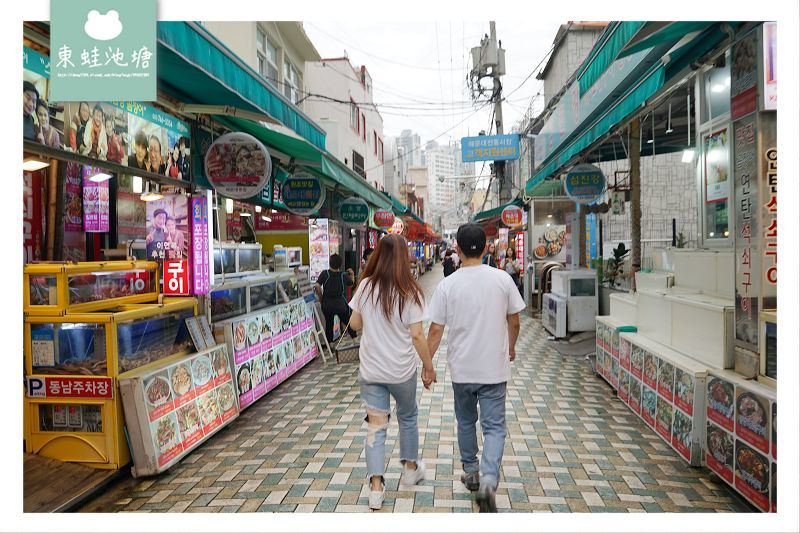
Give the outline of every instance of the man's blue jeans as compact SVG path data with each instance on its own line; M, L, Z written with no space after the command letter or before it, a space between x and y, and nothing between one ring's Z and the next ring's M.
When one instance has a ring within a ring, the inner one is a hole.
M453 383L455 411L458 429L458 440L463 468L466 473L481 471L481 484L496 489L498 481L506 433L505 410L506 382L495 384L483 384ZM479 417L478 406L480 406L480 420L483 436L483 451L480 465L477 457L478 449L478 442L476 430L476 423Z

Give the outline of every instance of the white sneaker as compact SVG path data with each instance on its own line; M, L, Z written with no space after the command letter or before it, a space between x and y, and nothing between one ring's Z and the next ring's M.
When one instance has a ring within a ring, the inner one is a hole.
M385 497L385 486L382 485L381 491L378 491L371 489L369 495L369 501L368 505L370 509L375 510L380 510L384 501Z
M401 475L401 483L405 485L415 485L425 479L425 465L423 461L418 461L416 470L409 470L404 467L403 471Z

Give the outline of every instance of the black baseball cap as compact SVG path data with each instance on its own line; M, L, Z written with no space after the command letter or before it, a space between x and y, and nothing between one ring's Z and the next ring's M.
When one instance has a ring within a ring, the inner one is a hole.
M481 225L470 223L460 226L457 232L456 240L459 248L466 257L471 258L477 258L481 256L486 245L486 235Z

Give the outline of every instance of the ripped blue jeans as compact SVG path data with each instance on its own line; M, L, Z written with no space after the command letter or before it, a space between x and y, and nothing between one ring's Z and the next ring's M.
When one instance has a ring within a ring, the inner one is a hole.
M419 445L418 412L416 398L418 376L416 372L411 378L403 383L381 383L367 382L359 379L361 397L367 412L365 419L367 423L367 436L365 442L365 452L368 472L368 476L384 476L386 464L385 447L387 429L390 419L390 396L395 399L399 431L400 461L418 461Z

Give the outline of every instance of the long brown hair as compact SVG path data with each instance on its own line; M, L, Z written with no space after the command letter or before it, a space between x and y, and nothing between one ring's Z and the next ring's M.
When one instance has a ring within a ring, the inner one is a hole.
M423 291L410 272L410 264L406 239L400 235L390 234L379 240L375 250L371 255L361 276L361 281L369 280L369 292L368 297L372 299L376 286L379 290L379 302L381 310L387 319L391 317L393 309L397 306L401 315L406 303L411 300L422 307L424 299Z

